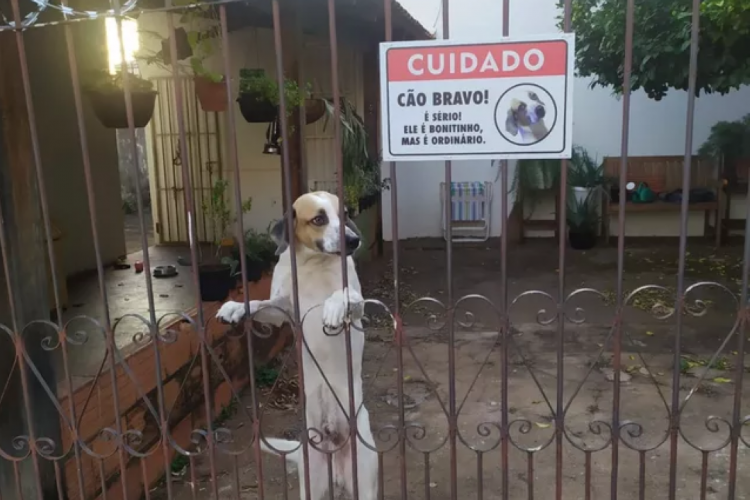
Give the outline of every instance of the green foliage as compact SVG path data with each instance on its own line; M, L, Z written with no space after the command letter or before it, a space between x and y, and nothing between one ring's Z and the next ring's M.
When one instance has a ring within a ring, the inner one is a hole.
M724 161L750 157L750 114L746 114L742 119L731 122L724 121L718 122L712 126L710 135L700 148L698 154L705 157L720 158L723 154Z
M276 255L276 244L271 237L269 231L264 232L260 232L253 229L249 229L245 233L244 241L245 245L245 252L248 258L256 262L261 262L270 264L274 263L279 259Z
M631 86L633 90L641 88L653 99L660 100L670 88L688 90L691 17L691 0L640 0L635 2L634 18L633 63ZM701 7L697 84L696 91L726 93L750 82L750 0L702 0ZM576 37L577 73L582 77L594 77L591 86L611 87L618 94L622 92L623 66L625 55L625 14L627 0L577 0L572 7L572 27Z
M380 180L380 164L378 159L371 157L368 151L368 136L364 122L357 112L353 104L346 99L342 98L340 108L342 160L344 175L344 183L345 203L351 210L356 211L359 206L359 201L380 191L383 187ZM326 128L330 119L335 119L334 103L324 99L326 107L326 120L324 124L324 129Z
M255 94L260 98L274 105L279 106L279 89L276 80L269 77L263 69L250 69L244 68L240 70L240 77L239 90L240 94ZM285 79L284 85L285 103L290 112L295 108L303 106L305 99L311 98L312 86L308 83L303 91L301 91L296 81L289 79Z
M148 92L153 90L153 83L130 72L123 73L120 71L113 75L107 71L102 70L89 73L85 81L84 88L89 91L106 92L120 92L124 90L124 82L127 81L131 92Z
M255 379L256 387L272 387L275 382L279 376L279 371L275 368L267 366L260 366L255 369Z
M215 244L218 247L222 239L227 236L229 227L235 220L228 202L228 196L226 192L229 185L229 181L224 179L217 179L211 189L208 199L203 201L202 208L205 215L209 220L213 228ZM241 208L242 213L248 213L252 208L252 198L248 198L242 203Z
M586 149L580 146L573 146L571 158L568 165L568 185L575 187L592 188L596 188L601 186L604 180L603 171L603 164L598 164L590 155Z
M592 193L584 199L580 199L572 195L569 199L566 216L568 226L571 231L577 233L585 233L596 232L601 220L598 210L598 205L595 200L594 193Z

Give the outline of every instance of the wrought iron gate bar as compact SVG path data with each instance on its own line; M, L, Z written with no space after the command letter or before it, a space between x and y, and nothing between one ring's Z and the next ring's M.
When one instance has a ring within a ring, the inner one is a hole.
M258 338L269 338L270 332L254 325L243 216L236 217L234 229L240 255L239 262L246 322L226 335L247 353L250 404L245 404L225 367L201 300L199 270L198 219L206 215L198 212L195 187L202 188L204 179L192 162L203 158L200 136L195 156L188 149L186 121L191 119L189 92L175 60L159 111L159 121L176 122L180 164L171 166L175 187L180 169L197 317L181 312L157 313L135 129L132 82L122 80L132 154L148 315L129 314L112 319L103 261L99 213L73 30L80 21L115 17L122 72L128 72L122 26L126 16L159 12L174 13L209 4L219 13L222 68L227 95L225 156L233 184L234 212L241 215L243 197L233 87L227 5L242 0L224 0L183 6L167 0L165 7L140 9L134 0L111 0L111 10L86 14L47 0L33 0L37 10L23 17L20 0L11 0L12 21L0 18L1 38L16 43L20 83L29 119L28 130L50 270L57 321L24 317L15 300L20 293L7 278L11 326L0 325L15 349L8 381L0 381L0 408L8 404L16 371L27 426L17 436L0 436L0 466L13 474L9 483L0 473L0 499L48 498L45 470L52 470L55 493L60 498L106 498L108 489L119 480L122 498L134 498L140 480L146 500L156 479L150 465L158 462L165 472L161 486L170 500L184 493L173 465L183 462L193 500L201 496L199 467L207 461L208 495L217 500L226 496L220 484L226 473L233 499L244 499L242 456L252 457L255 498L276 498L267 468L280 469L283 499L299 493L289 489L288 456L299 455L306 500L318 500L315 485L326 483L333 496L336 457L344 456L351 471L354 499L469 497L459 482L466 469L476 476L476 499L484 499L488 469L498 473L500 498L515 498L513 468L526 472L519 480L528 500L542 497L534 478L545 465L539 452L555 453L554 499L570 497L564 477L566 449L584 458L582 496L587 500L594 498L594 460L609 454L608 499L621 497L624 450L637 457L637 484L632 490L641 499L662 497L647 484L647 454L660 448L669 449L669 473L664 485L669 500L678 500L680 445L700 456L699 498L709 497L709 463L719 452L728 451L726 498L737 500L741 446L750 446L743 430L750 418L742 415L750 277L750 198L748 194L740 294L715 281L686 282L689 196L681 198L679 250L674 309L653 313L657 319L674 320L671 392L661 388L639 348L633 348L655 389L669 425L649 443L641 440L647 425L623 418L622 358L635 343L624 322L625 311L648 290L672 293L666 286L649 284L625 291L625 223L636 0L626 0L623 77L615 311L605 339L584 376L565 396L566 324L582 325L587 319L583 308L568 309L583 295L605 299L605 293L593 288L566 289L566 217L558 214L558 274L556 294L529 289L510 297L508 275L509 163L499 161L501 185L500 300L496 304L481 294L456 297L451 219L452 162L444 163L446 301L423 297L402 305L402 251L400 242L398 164L389 162L393 304L366 299L366 305L386 316L394 335L374 378L378 377L388 355L395 349L395 390L398 400L392 422L375 429L375 442L369 442L356 425L364 403L357 403L352 338L363 330L349 320L340 331L324 331L330 337L340 336L346 351L347 398L339 397L301 332L309 310L300 310L296 240L290 237L292 311L282 311L294 335L294 349L283 355L281 372L296 358L298 395L302 421L299 450L280 450L270 461L261 448L272 448L261 427L269 406L263 404L254 354ZM61 29L65 37L96 265L101 321L85 315L64 320L28 59L25 39L37 28ZM731 417L708 416L702 425L720 440L709 446L686 434L682 419L686 406L708 375L705 371L682 397L681 359L685 318L707 314L708 305L693 295L709 287L730 295L738 311L733 325L707 364L711 367L728 345L736 345ZM406 391L407 365L431 384L430 376L403 324L403 315L425 305L439 310L425 321L427 329L447 333L447 393L431 393L447 425L447 434L430 443L428 428L407 416ZM199 367L203 426L191 430L189 447L175 437L175 404L164 389L170 381L163 353L186 337L196 345L187 372ZM511 311L521 302L532 299L546 300L551 306L538 312L536 323L555 328L555 398L549 395L520 343L512 333ZM570 410L610 343L613 370L611 418L587 421L587 433L599 440L590 444L568 428ZM457 396L457 327L469 328L478 324L468 304L488 306L499 327L463 398ZM332 393L349 426L347 435L331 449L323 441L327 430L307 426L304 363L306 355ZM539 427L523 415L513 416L509 385L512 356L517 356L550 416L550 431L530 446L521 439ZM476 382L498 349L499 357L499 421L483 421L468 432L458 422ZM325 0L331 66L334 160L338 179L344 179L343 139L337 13L342 1ZM700 28L700 0L692 0L689 67L682 192L690 191ZM304 115L291 127L292 106L285 91L278 92L285 221L294 228L292 142L303 133ZM104 342L104 359L84 398L77 398L69 348L85 346L93 334ZM283 90L289 65L283 50L282 21L287 8L299 8L305 0L267 0L273 29L276 85ZM116 339L124 320L137 321L139 330L130 338L136 349L152 353L149 376L154 378L153 391L130 364ZM213 396L216 381L227 383L241 416L250 422L251 440L243 439L234 427L220 420ZM39 412L32 392L37 384L60 415L62 437L56 438L39 429ZM34 347L61 357L61 382L46 380L31 352ZM374 452L378 463L377 493L358 488L365 479L357 452ZM103 425L90 435L85 417L90 403L97 399L111 405ZM0 205L0 250L5 277L11 276L10 230ZM448 451L447 493L436 492L436 454ZM393 41L394 0L382 0L383 40ZM558 213L568 207L568 160L560 161ZM131 395L151 427L136 427L123 414ZM349 283L344 224L340 226L342 289ZM166 14L169 54L178 54L174 18ZM510 36L510 0L497 0L502 9L502 36ZM574 0L563 0L562 30L570 33ZM450 0L441 0L443 38L450 37ZM63 13L63 21L38 23L39 15L49 7ZM339 217L345 219L345 185L338 181ZM326 477L311 475L311 460L326 462ZM108 370L109 386L101 382ZM471 462L458 458L465 451Z

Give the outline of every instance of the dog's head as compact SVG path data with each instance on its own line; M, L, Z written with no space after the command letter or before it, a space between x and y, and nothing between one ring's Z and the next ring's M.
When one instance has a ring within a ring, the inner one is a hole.
M290 231L287 214L272 227L271 234L277 244L277 254L281 254L288 248L290 239L295 237L295 246L297 250L309 251L329 255L340 255L340 228L344 223L344 247L347 256L353 254L359 247L361 242L359 230L346 214L343 222L339 216L339 201L338 197L327 192L315 192L302 195L294 202L292 210L293 226Z
M507 114L506 125L506 130L513 136L517 135L519 127L529 127L541 121L546 115L546 111L545 104L540 101L536 93L532 92L527 93L529 98L530 104L518 99L513 99Z

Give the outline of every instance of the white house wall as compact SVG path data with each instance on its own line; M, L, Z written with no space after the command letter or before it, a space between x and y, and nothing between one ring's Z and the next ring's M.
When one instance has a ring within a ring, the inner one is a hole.
M648 99L644 92L635 92L631 99L629 156L660 155L679 155L684 154L687 93L674 90L659 102ZM438 162L423 163L399 163L397 167L399 192L399 238L436 237L441 236L439 186L444 177L443 163ZM574 83L573 134L574 142L585 147L597 158L620 155L622 102L607 89L589 89L589 79L578 78ZM499 37L502 18L502 2L495 0L455 0L451 2L450 21L451 38L473 40ZM713 124L722 120L735 120L747 113L747 104L750 100L750 88L744 88L726 95L704 95L696 100L693 144L695 152L707 137ZM511 2L510 35L525 36L557 32L558 0L524 0ZM626 236L679 235L679 215L675 213L660 214L628 214ZM496 169L487 161L475 162L454 162L453 177L457 180L492 180L496 178ZM427 28L432 28L439 13L439 2L422 0L399 0ZM695 236L703 234L703 213L695 212L689 216L689 235ZM387 193L383 205L384 237L391 240L390 201ZM500 236L502 225L496 216L491 235ZM498 201L500 186L496 185L494 190ZM499 205L495 204L495 214L499 213ZM545 236L551 234L542 232L536 235ZM514 175L512 166L509 178ZM386 166L383 175L388 176Z
M262 154L267 124L251 124L246 122L235 106L235 122L242 198L253 197L252 211L244 216L244 227L265 230L270 222L282 216L281 156ZM232 94L235 99L238 92L239 69L244 68L261 68L274 78L276 69L272 30L248 28L229 34L229 50L232 67ZM333 145L332 124L325 125L325 117L316 123L306 127L306 155L310 180L318 180L322 186L335 182L335 167L333 163ZM312 84L314 94L331 98L331 71L329 51L327 40L307 37L303 54L305 78ZM362 57L348 46L339 45L339 70L341 91L361 111L363 107L362 76ZM167 32L165 14L147 14L139 17L139 30L157 31L166 37ZM146 78L168 74L163 69L142 64L140 68ZM234 171L225 150L223 156L223 176L233 182ZM228 130L226 126L227 113L222 113L220 117L223 142L226 146ZM158 51L158 40L152 38L150 50ZM214 70L221 71L222 63L218 59L214 61ZM152 134L146 134L150 142ZM230 190L233 196L233 185Z

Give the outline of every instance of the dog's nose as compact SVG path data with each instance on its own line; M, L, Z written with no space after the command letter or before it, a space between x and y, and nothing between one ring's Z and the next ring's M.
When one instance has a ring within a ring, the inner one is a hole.
M535 109L535 113L538 119L543 119L546 113L545 108L542 106L537 106Z
M347 234L345 237L345 242L347 250L352 251L356 250L360 244L360 240L359 236L355 235L351 235Z

